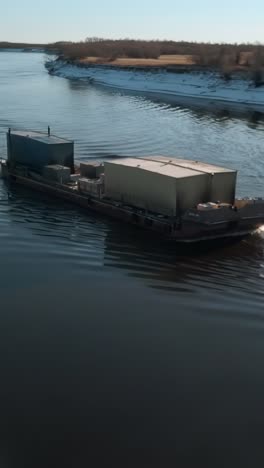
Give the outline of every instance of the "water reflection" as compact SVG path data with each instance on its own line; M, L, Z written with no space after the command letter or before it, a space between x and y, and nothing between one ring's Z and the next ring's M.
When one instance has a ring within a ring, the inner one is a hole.
M81 92L86 91L84 92L89 92L89 88L92 86L87 79L70 79L72 80L67 80L67 84L70 90L76 92Z
M242 291L252 294L263 293L263 281L260 279L263 273L263 250L264 246L263 237L257 234L242 241L219 246L206 244L197 246L168 245L158 239L152 239L150 234L145 234L123 228L121 230L117 228L108 231L105 241L105 265L126 270L128 275L143 279L148 286L173 292L182 291L188 292L202 288L232 294ZM249 281L249 270L251 279Z
M58 200L54 200L48 196L32 192L19 187L9 186L7 195L7 188L1 190L0 210L2 218L1 222L3 226L8 221L7 237L21 226L24 234L14 240L17 247L28 238L26 250L30 248L29 240L34 236L36 248L43 244L46 250L45 257L38 259L40 263L51 257L67 267L71 265L72 270L81 275L94 268L108 268L119 271L124 275L138 280L146 286L162 291L200 294L203 290L211 294L225 294L226 299L241 293L256 297L256 295L263 294L264 254L263 255L264 241L263 234L257 234L237 243L218 246L203 244L198 247L169 244L157 236L86 211ZM14 243L5 247L14 249ZM2 227L2 237L5 231Z

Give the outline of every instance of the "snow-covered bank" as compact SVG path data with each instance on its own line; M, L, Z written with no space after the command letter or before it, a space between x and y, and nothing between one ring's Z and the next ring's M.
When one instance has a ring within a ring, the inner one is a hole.
M185 102L198 102L202 105L210 106L220 104L224 106L239 106L255 111L264 112L264 86L255 88L252 82L240 78L234 78L226 83L218 74L210 72L198 72L170 73L165 70L160 69L156 70L152 69L147 70L127 70L102 66L80 67L76 65L68 64L62 61L53 61L46 65L50 73L64 78L86 80L96 84L124 90L142 93L149 95L155 96L161 99L181 104Z

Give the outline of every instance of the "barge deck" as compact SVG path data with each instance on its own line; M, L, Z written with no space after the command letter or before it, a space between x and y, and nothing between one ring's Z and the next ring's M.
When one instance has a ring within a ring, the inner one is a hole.
M86 209L142 228L159 234L168 241L184 243L191 243L224 239L241 239L251 234L264 225L264 199L238 199L232 207L209 211L188 210L182 217L171 217L149 212L105 197L101 199L95 196L85 194L80 192L77 186L71 186L46 180L38 174L30 173L22 175L17 171L10 171L6 161L1 160L2 176L10 182L21 185L30 189L39 191L75 204Z
M7 133L7 160L0 161L2 175L11 183L19 184L78 205L83 208L118 220L158 234L168 241L186 243L242 238L252 233L264 225L264 199L235 199L237 171L198 161L161 156L141 156L136 158L128 157L104 161L91 160L82 162L77 167L74 161L74 142L51 134L49 126L47 133L41 132L14 130L9 129Z

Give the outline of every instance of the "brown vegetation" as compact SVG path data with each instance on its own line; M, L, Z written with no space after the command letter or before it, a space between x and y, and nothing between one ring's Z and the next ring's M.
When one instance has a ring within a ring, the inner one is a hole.
M167 66L176 67L182 65L208 69L209 68L217 69L221 71L224 79L229 80L233 72L239 70L246 70L250 75L256 86L263 85L264 53L264 46L256 44L219 44L187 42L162 41L122 40L109 40L97 38L89 38L85 41L77 43L66 43L57 45L61 52L62 56L68 60L78 60L83 63L100 63L109 64L117 66Z
M103 59L99 57L88 57L79 60L80 63L85 64L91 64L95 63L97 64L108 63L115 66L126 67L141 67L139 66L148 67L146 66L155 67L165 67L177 65L194 65L195 63L192 55L160 55L157 59L153 58L128 58L124 57L115 59L108 62Z
M0 48L32 48L43 47L49 50L56 50L64 59L72 61L77 60L84 63L107 63L118 66L166 66L175 67L183 65L208 69L209 68L220 69L225 80L231 79L231 73L237 70L247 70L254 82L256 86L262 85L264 80L264 46L256 44L220 44L166 41L149 41L125 39L123 40L111 40L96 38L87 38L85 41L76 43L70 42L59 42L47 45L33 44L13 44L5 42L0 43Z
M118 40L110 40L95 38L88 38L85 42L57 44L65 57L69 59L92 57L97 57L112 61L121 58L146 59L157 59L161 56L192 56L195 63L201 66L252 66L257 61L264 67L264 46L251 44L225 44L195 43L166 41L162 41Z
M110 64L115 66L136 67L168 67L177 69L177 67L182 66L195 67L201 69L216 69L221 71L223 78L227 81L231 79L234 72L243 70L252 80L256 87L264 85L264 46L256 44L219 44L188 42L160 41L139 41L127 39L123 40L110 40L95 38L88 38L85 42L57 44L62 57L73 62L77 60L81 63L93 63Z

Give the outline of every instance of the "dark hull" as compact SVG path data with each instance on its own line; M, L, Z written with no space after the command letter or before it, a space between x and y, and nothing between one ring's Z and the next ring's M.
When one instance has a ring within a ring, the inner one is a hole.
M112 200L101 199L86 195L65 185L48 183L44 180L36 180L30 177L24 176L14 173L10 173L7 168L2 166L3 176L7 178L11 183L16 183L30 188L70 202L89 210L131 224L160 235L168 241L173 242L190 244L194 243L215 242L219 243L238 240L243 238L253 233L264 224L264 201L263 207L259 208L257 213L249 213L250 216L240 216L236 219L223 219L217 222L194 222L188 219L183 222L178 223L176 219L164 218L157 215L151 215L131 207L125 206Z

